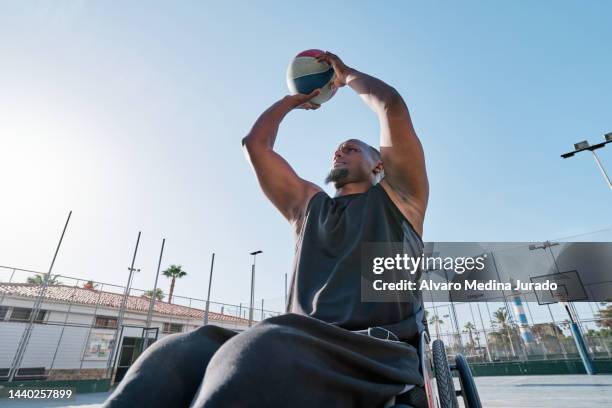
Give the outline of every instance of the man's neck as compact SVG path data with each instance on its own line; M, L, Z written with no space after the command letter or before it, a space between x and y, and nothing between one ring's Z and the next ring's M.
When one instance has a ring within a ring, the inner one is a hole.
M338 188L337 188L336 192L335 197L339 197L351 194L356 194L363 193L373 186L372 182L366 181L362 182L350 183L345 184Z

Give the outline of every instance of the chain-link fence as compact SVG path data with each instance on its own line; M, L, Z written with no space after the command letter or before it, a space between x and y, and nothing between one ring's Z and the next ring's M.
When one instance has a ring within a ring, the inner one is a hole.
M426 303L426 313L431 337L443 340L450 354L461 352L472 362L484 362L569 359L578 359L579 355L573 335L570 329L570 322L567 310L560 304L541 305L533 302L522 303L529 322L523 325L518 318L516 309L511 301L504 302L501 298L500 302L436 303ZM576 313L578 326L587 344L591 358L610 358L612 346L612 303L573 303Z
M518 272L528 276L545 275L555 271L567 279L565 271L580 272L580 278L575 281L568 280L575 288L566 287L582 294L592 301L565 301L561 297L543 296L544 291L516 290L488 292L459 293L460 301L452 301L453 297L449 292L445 302L430 293L423 292L429 330L432 338L439 338L443 340L450 354L461 352L472 362L486 363L506 361L557 360L571 360L580 358L575 337L583 337L590 359L610 359L612 347L612 306L610 294L612 279L610 274L609 253L602 257L600 252L584 250L594 248L610 248L596 243L609 244L612 240L612 227L596 231L559 239L555 242L510 244L488 254L498 262L492 262L496 277L502 282L511 282ZM486 298L486 302L467 301L472 294L477 299ZM601 257L595 261L594 256Z
M0 266L0 368L0 381L43 379L53 380L113 378L119 380L131 364L145 348L159 338L169 334L190 331L203 325L206 313L206 300L172 294L171 300L162 292L149 291L96 281L59 275L47 275L37 271ZM249 321L249 304L208 303L208 323L240 331L244 330L259 320L280 314L284 308L284 299L256 300L252 321ZM282 308L271 310L268 305Z

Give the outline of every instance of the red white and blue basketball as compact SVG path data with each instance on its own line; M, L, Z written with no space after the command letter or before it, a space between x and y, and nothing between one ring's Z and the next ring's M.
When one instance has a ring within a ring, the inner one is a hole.
M336 90L332 90L332 85L334 78L334 70L330 65L324 62L319 62L316 58L325 52L315 49L311 49L299 53L292 61L287 70L287 84L291 94L308 94L317 89L321 90L320 94L311 100L312 103L321 104L327 101L334 95Z

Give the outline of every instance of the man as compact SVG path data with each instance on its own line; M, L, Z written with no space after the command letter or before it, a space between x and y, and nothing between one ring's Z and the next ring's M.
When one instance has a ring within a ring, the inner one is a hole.
M380 80L348 67L334 54L327 52L318 58L332 66L335 72L334 87L351 87L378 116L381 128L380 151L357 139L347 140L336 149L326 181L334 184L337 193L332 199L316 185L300 178L273 147L281 120L293 109L318 109L310 100L318 94L286 96L263 113L243 141L243 146L265 194L292 225L296 236L296 256L290 291L287 314L264 320L241 334L214 326L206 326L192 332L164 338L148 349L131 368L105 405L114 407L140 405L157 406L232 407L380 407L395 397L417 406L422 383L417 352L419 334L424 330L424 315L419 291L415 292L411 302L361 302L362 244L400 242L406 254L417 257L422 253L423 245L421 238L428 195L428 184L422 147L413 128L407 107L397 91Z

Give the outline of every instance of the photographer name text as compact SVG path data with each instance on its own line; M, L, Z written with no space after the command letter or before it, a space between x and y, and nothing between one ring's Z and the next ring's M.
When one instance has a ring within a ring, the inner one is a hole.
M374 290L379 291L391 291L422 290L437 291L435 290L448 291L472 290L481 291L540 291L542 290L553 291L557 289L557 283L548 281L542 282L524 282L516 279L513 286L510 282L499 282L495 280L484 281L470 280L466 280L462 282L435 282L431 280L424 280L417 282L403 279L397 282L386 282L382 280L376 280L372 282Z

